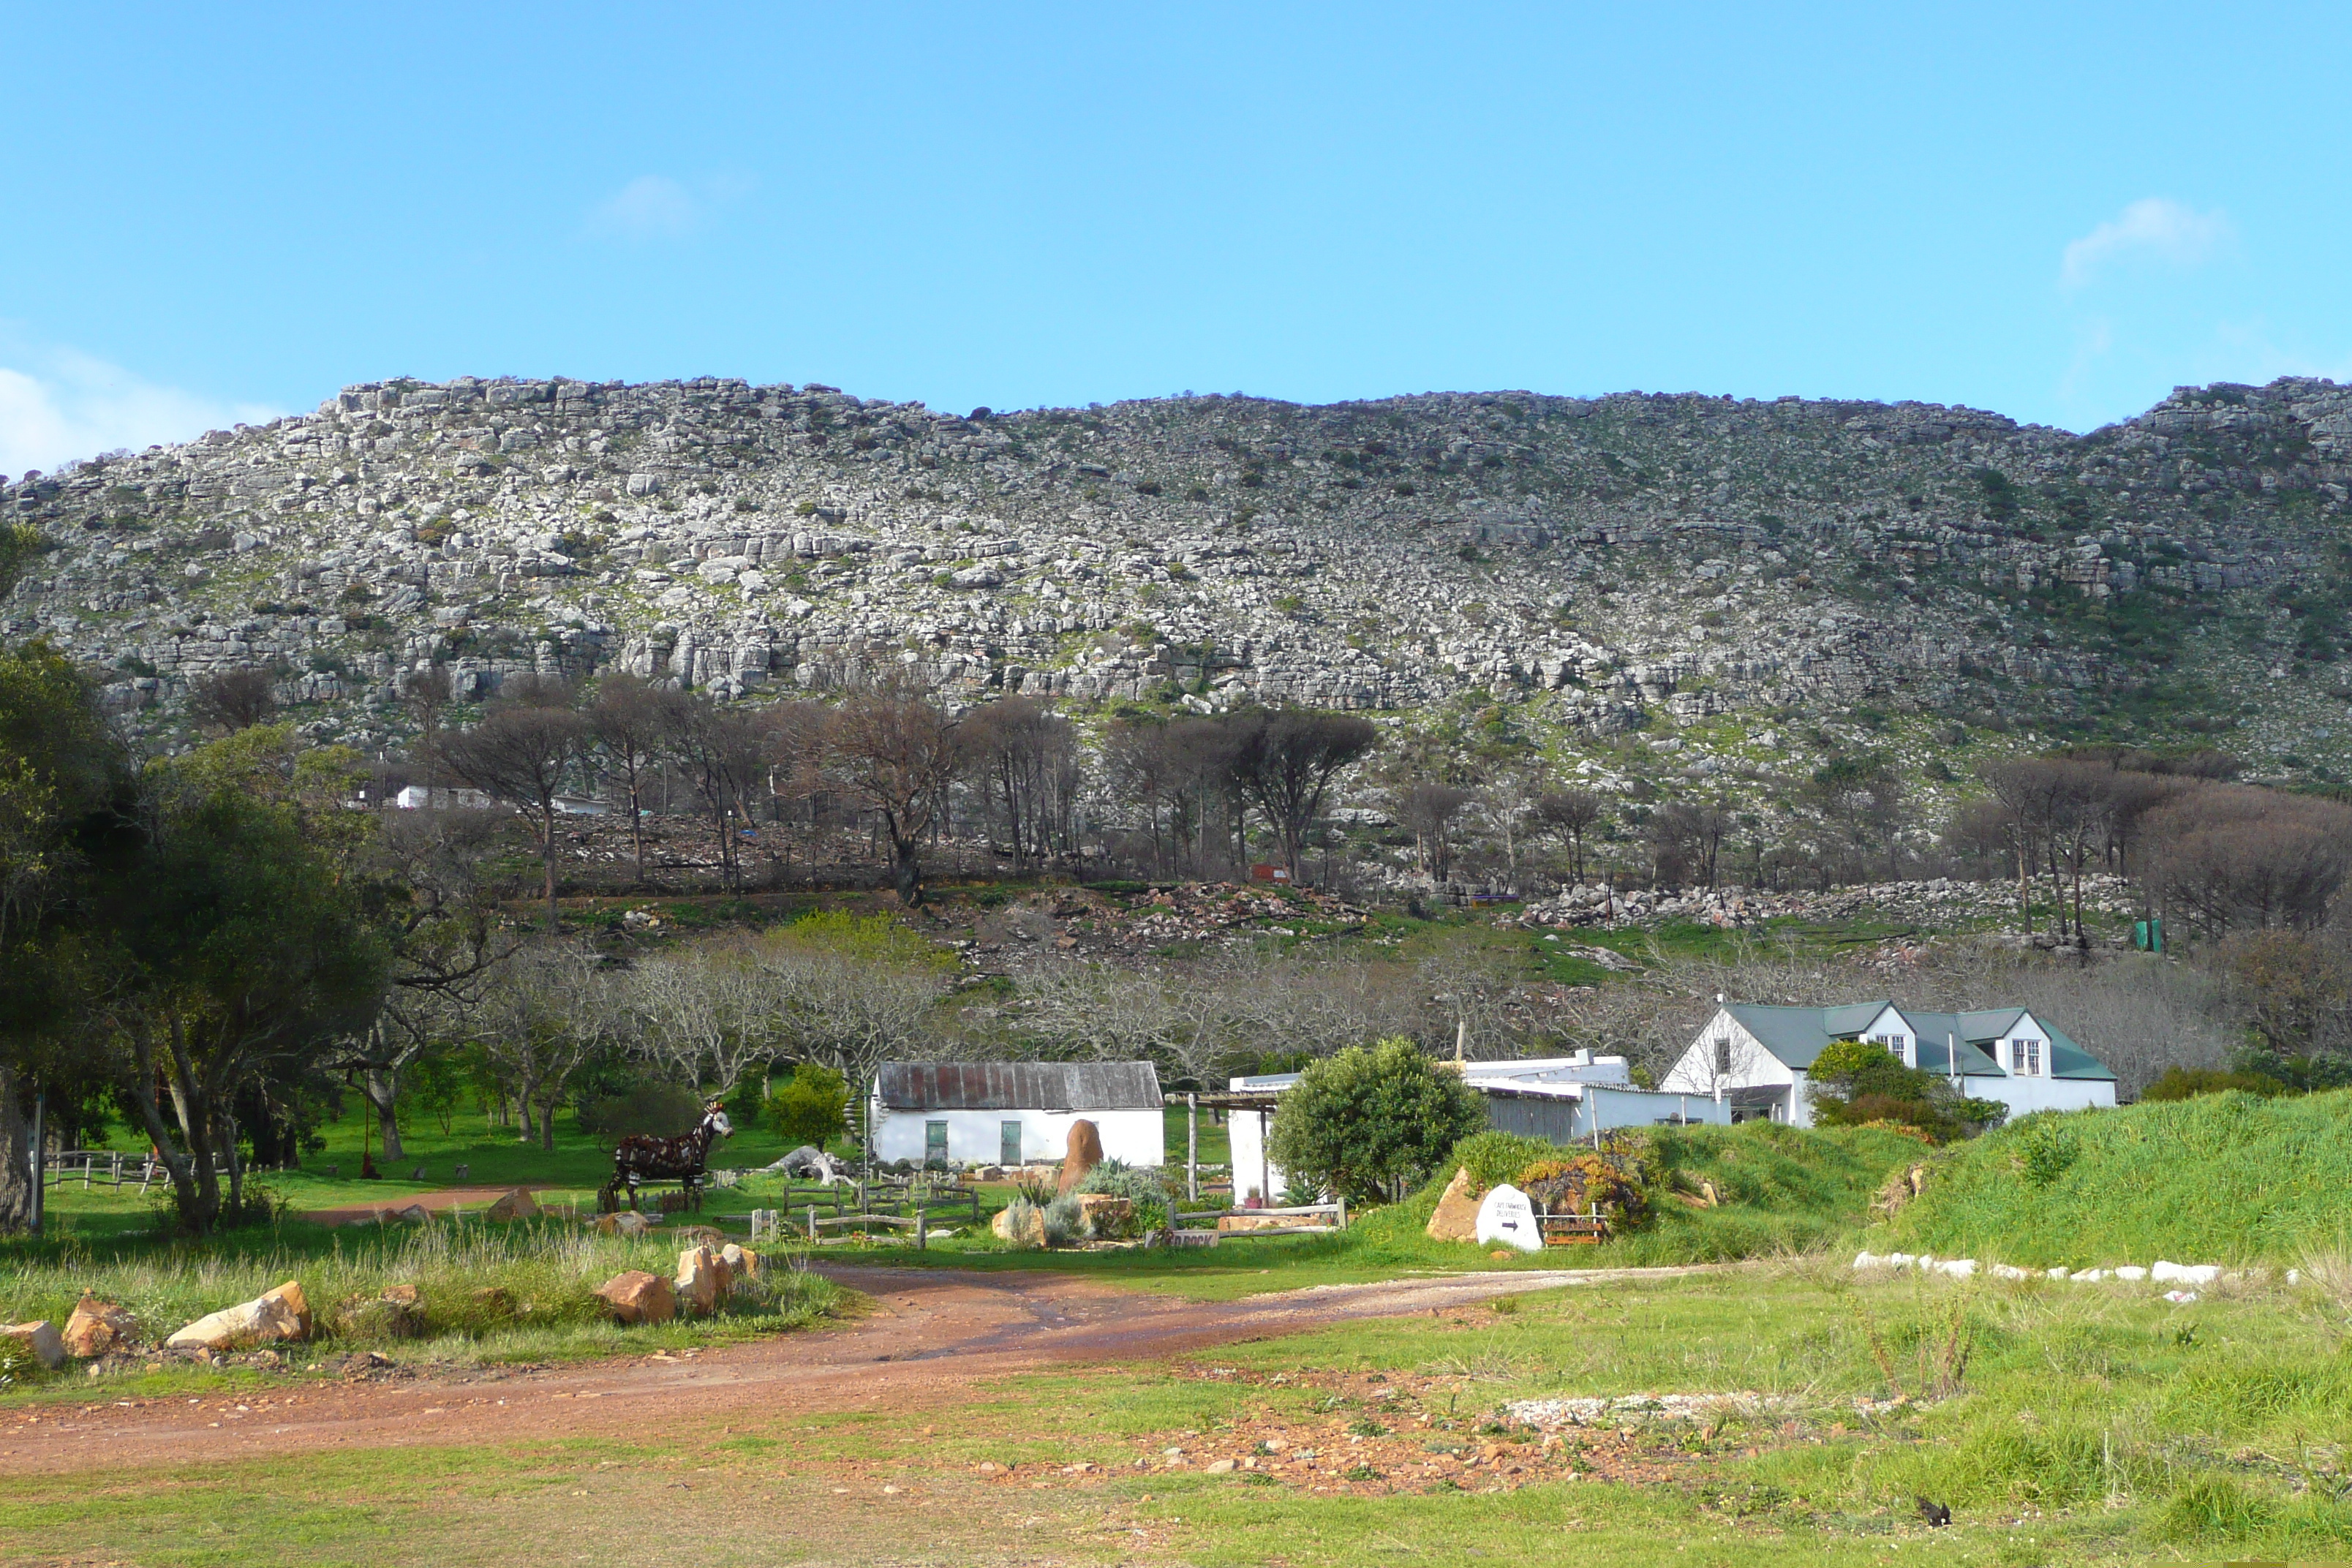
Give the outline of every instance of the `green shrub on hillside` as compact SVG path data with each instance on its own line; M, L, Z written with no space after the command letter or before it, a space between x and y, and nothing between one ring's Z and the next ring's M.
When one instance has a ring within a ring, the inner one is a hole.
M2142 1101L2181 1101L2203 1095L2235 1090L2267 1097L2290 1092L2287 1085L2275 1078L2260 1072L2172 1066L2139 1096Z
M1815 1122L1829 1126L1862 1126L1879 1121L1916 1126L1939 1142L1965 1135L1970 1128L1999 1124L2007 1110L1998 1101L1961 1098L1942 1075L1909 1067L1882 1045L1862 1039L1832 1042L1819 1054L1809 1072Z
M2352 1226L2352 1090L2279 1097L2232 1090L2174 1101L2148 1101L2118 1110L2041 1113L1937 1154L1922 1194L1901 1207L1869 1246L1874 1252L1896 1248L2037 1267L2095 1268L2165 1259L2184 1263L2293 1262L2305 1248L2332 1243Z

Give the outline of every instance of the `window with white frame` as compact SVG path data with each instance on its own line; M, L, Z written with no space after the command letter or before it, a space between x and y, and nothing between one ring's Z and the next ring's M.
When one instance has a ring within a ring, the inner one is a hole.
M2018 1037L2011 1040L2011 1071L2028 1076L2039 1076L2042 1071L2042 1042L2037 1037Z
M1907 1037L1900 1034L1883 1034L1870 1037L1872 1042L1882 1046L1899 1060L1906 1059Z
M1732 1042L1728 1035L1725 1034L1717 1037L1714 1044L1715 1069L1717 1073L1729 1073L1732 1066Z

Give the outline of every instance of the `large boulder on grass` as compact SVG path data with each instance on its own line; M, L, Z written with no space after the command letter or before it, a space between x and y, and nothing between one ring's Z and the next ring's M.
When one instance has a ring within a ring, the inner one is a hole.
M183 1327L165 1341L166 1349L219 1351L273 1342L294 1342L308 1338L311 1326L310 1312L299 1283L291 1280L252 1300L218 1310Z
M615 1276L593 1292L606 1303L617 1321L624 1325L659 1324L677 1315L677 1298L669 1281L645 1270L629 1270Z
M1098 1127L1091 1120L1078 1119L1070 1125L1066 1152L1056 1190L1056 1196L1066 1196L1073 1193L1086 1178L1103 1161L1104 1153Z
M731 1272L729 1267L709 1245L701 1245L679 1253L675 1291L679 1310L709 1315L730 1289Z
M599 1215L595 1225L601 1234L633 1237L646 1235L655 1227L656 1220L634 1210L625 1210Z
M55 1325L44 1320L0 1326L0 1340L13 1341L43 1369L55 1370L62 1365L66 1358L66 1350L61 1335Z
M486 1218L495 1221L509 1221L535 1217L541 1213L540 1207L529 1191L518 1187L503 1194L492 1204L487 1212Z
M92 1359L128 1348L137 1338L136 1318L120 1306L85 1293L68 1319L61 1337L66 1352L79 1358Z
M761 1254L730 1241L721 1247L719 1255L721 1263L730 1270L733 1289L740 1290L761 1278L763 1265Z
M1466 1167L1459 1168L1444 1191L1425 1229L1430 1237L1442 1240L1467 1242L1475 1240L1479 1206L1477 1189Z

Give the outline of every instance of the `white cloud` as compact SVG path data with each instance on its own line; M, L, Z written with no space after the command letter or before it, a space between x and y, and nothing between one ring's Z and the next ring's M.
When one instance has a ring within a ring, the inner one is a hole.
M2200 264L2233 237L2233 227L2221 211L2201 214L2170 198L2148 197L2131 203L2115 218L2099 224L2088 234L2067 244L2062 256L2061 286L2073 290L2089 282L2113 260L2135 255L2149 256L2184 268Z
M723 173L685 182L666 175L644 174L634 179L590 209L584 229L591 237L637 242L681 238L707 228L720 209L747 196L756 184L754 177L738 173Z
M638 239L678 237L694 231L704 216L704 207L683 184L666 176L647 174L637 177L591 210L588 229L597 237Z
M11 345L0 348L8 363L0 363L0 473L17 474L29 469L52 470L66 461L120 448L189 440L207 429L276 419L280 412L258 405L229 403L150 382L129 371L75 350L56 348L35 350Z

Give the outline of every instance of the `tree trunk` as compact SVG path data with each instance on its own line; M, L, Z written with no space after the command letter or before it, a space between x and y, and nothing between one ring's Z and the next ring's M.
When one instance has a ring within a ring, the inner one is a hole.
M558 931L560 927L557 896L555 827L555 813L551 801L542 808L544 892L548 915L548 929L551 933Z
M387 1163L404 1161L405 1154L396 1117L399 1069L369 1068L362 1072L362 1092L377 1116L383 1156Z
M36 1191L33 1185L33 1151L22 1103L25 1080L14 1068L0 1065L0 1234L26 1230L33 1224Z
M919 859L919 845L912 841L899 837L893 832L893 879L897 895L903 906L911 908L921 904L923 896Z
M535 1142L535 1131L532 1114L532 1097L538 1086L535 1079L525 1079L517 1089L516 1102L520 1116L520 1141L526 1144Z
M561 1090L557 1089L548 1094L541 1102L539 1121L540 1142L542 1150L551 1152L554 1147L552 1123L557 1100L561 1099Z

